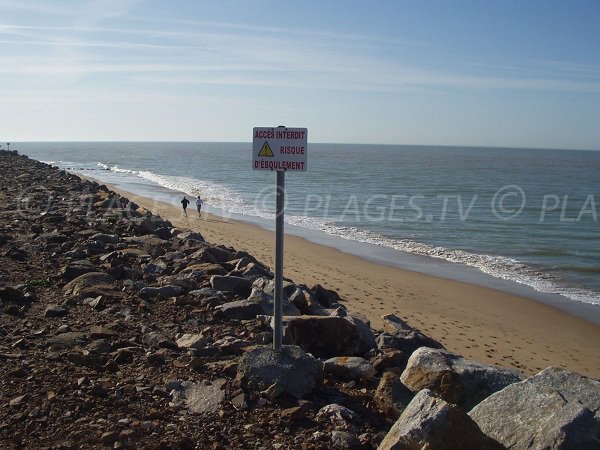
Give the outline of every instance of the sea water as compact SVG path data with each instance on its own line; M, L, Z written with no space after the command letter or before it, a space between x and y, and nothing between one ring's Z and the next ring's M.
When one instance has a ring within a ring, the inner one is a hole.
M371 257L378 253L369 249L385 249L385 262L428 272L442 261L456 263L478 273L526 286L539 293L558 295L572 303L600 306L600 152L593 151L456 147L310 144L308 150L308 170L286 175L286 223L315 240L333 245L343 242L356 253ZM273 172L252 170L251 143L198 143L140 142L132 143L55 142L11 144L20 152L70 171L81 173L143 195L163 197L178 204L179 194L201 195L209 209L222 215L249 220L268 227L273 223L275 200L275 177ZM406 259L406 255L420 255L420 259ZM445 265L447 274L455 273Z

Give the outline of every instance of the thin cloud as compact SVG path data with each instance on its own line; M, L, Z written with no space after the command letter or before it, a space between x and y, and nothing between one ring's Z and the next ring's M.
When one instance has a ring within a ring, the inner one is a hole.
M345 34L298 29L284 35L280 28L222 22L176 21L167 22L193 25L216 30L202 31L182 31L98 26L93 24L109 14L123 14L137 2L128 2L107 14L88 2L78 12L85 25L59 26L0 25L0 33L13 37L2 42L10 47L29 46L48 56L31 59L26 53L2 51L4 63L0 68L0 75L65 76L65 80L71 83L87 75L115 73L125 75L131 80L167 84L292 87L314 89L382 92L431 91L452 89L473 90L518 90L599 93L600 89L596 68L552 61L533 64L543 70L543 76L499 76L495 74L510 71L532 74L531 63L508 70L500 64L480 65L477 67L495 75L468 73L468 64L456 70L439 71L388 61L383 57L377 58L357 48L346 46L348 41L378 42L376 38L356 34ZM114 56L108 57L95 53L93 49L115 49L124 58L140 61L131 63ZM548 67L562 67L558 72L546 73ZM143 56L137 53L141 49L154 51ZM44 48L52 49L59 57L48 53ZM181 50L183 54L173 55L173 50ZM188 60L201 60L196 64L190 64ZM85 37L94 32L94 39ZM154 43L150 39L163 40Z

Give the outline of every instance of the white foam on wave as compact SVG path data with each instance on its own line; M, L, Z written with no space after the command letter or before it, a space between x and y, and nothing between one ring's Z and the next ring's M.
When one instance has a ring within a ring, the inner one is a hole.
M494 277L530 286L540 292L560 295L579 302L600 305L600 299L596 293L586 289L564 286L550 274L538 272L525 264L507 257L472 253L467 251L434 246L408 239L392 239L371 231L351 226L343 226L324 218L290 214L286 214L285 219L286 223L303 228L320 231L337 238L385 247L407 253L431 257L476 268L482 272ZM225 213L231 213L271 220L275 218L274 211L266 209L263 203L258 200L253 204L245 200L235 190L217 183L188 177L163 175L148 171L136 171L98 163L98 166L116 173L129 174L159 185L171 190L187 193L192 196L201 195L205 202L212 207L219 208Z

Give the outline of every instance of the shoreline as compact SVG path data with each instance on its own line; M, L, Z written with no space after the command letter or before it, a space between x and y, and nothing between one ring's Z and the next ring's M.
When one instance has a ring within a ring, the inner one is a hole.
M478 361L516 369L529 376L549 366L562 367L600 380L600 326L547 304L521 296L473 284L429 275L376 262L286 233L284 253L284 277L309 285L318 283L329 289L337 290L350 311L367 317L374 328L381 328L381 314L394 313L429 336L443 343L448 350ZM195 208L188 208L188 217L184 216L180 207L106 184L109 188L168 220L175 226L200 232L208 242L220 244L247 251L266 264L273 267L274 245L274 232L256 225L203 212L203 219L198 219Z

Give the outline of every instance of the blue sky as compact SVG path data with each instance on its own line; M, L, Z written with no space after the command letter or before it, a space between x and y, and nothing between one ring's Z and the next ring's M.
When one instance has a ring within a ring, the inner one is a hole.
M0 141L95 140L250 141L252 127L283 125L309 128L309 142L457 145L600 149L600 0L438 1L268 1L228 0L215 1L93 0L63 1L0 0Z

